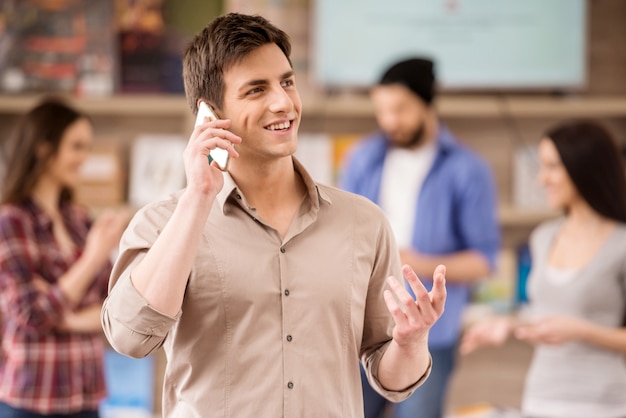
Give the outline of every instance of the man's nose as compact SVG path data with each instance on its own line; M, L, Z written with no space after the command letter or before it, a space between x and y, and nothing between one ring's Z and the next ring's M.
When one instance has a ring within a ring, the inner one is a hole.
M281 86L272 90L271 97L270 110L275 113L289 113L293 109L294 105L292 98L290 96Z

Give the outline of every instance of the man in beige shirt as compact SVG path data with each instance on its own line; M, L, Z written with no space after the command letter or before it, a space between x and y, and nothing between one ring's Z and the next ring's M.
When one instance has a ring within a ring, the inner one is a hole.
M358 358L364 363L371 383L382 395L395 402L405 399L426 379L431 369L427 343L429 330L442 313L446 297L443 265L436 269L434 290L428 293L410 267L400 267L399 253L387 222L379 208L362 197L315 183L294 157L302 108L289 55L290 45L286 34L259 16L229 14L213 20L192 42L184 54L184 82L189 103L195 113L200 99L212 106L221 120L207 121L194 129L184 154L187 187L168 199L148 205L137 213L124 235L102 315L105 334L116 351L139 358L163 346L168 360L165 376L163 410L167 418L224 417L328 417L347 418L364 416ZM207 164L208 152L217 146L228 150L231 160L227 172L221 172L215 163ZM403 287L402 275L417 294L415 301Z

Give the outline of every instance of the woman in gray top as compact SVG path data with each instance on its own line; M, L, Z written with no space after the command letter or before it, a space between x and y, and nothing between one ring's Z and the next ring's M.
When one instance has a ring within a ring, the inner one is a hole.
M535 346L534 356L526 380L521 409L525 417L542 418L626 418L626 323L626 172L624 161L614 140L606 130L593 122L574 122L559 126L549 131L539 144L540 169L539 178L546 191L550 206L564 210L564 217L543 223L533 231L530 240L532 268L529 278L530 311L524 318L492 318L479 322L467 331L462 342L461 352L468 353L480 346L502 344L510 334Z

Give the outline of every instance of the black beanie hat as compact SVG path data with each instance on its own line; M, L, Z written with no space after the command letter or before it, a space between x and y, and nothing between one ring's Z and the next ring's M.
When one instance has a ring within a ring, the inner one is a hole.
M433 61L423 58L411 58L397 63L391 66L383 75L379 82L379 85L400 84L408 88L419 97L427 104L431 104L435 94L435 84L434 65Z

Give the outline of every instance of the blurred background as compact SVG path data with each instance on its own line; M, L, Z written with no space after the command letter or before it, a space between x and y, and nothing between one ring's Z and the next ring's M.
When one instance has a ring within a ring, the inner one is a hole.
M493 311L507 312L525 303L524 285L530 262L526 245L531 228L556 214L547 209L535 178L537 170L536 145L543 130L559 121L582 116L598 119L611 129L626 149L626 0L482 0L209 0L0 0L0 153L17 117L49 92L65 95L94 118L97 138L93 154L84 169L79 199L96 213L105 207L126 205L136 208L185 185L181 154L194 121L184 97L181 74L181 54L188 40L215 16L230 11L261 14L291 35L293 60L304 108L297 155L320 183L335 183L343 155L359 137L377 128L367 93L368 87L389 63L409 54L429 55L436 61L440 95L435 103L443 120L466 144L487 159L497 179L503 244L497 273L476 287L470 317ZM522 384L531 349L513 341L503 349L481 351L460 359L447 402L450 415L470 416L474 408L519 407ZM160 390L164 359L158 355L141 363L109 354L106 360L110 393L105 417L151 416L160 414Z

